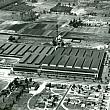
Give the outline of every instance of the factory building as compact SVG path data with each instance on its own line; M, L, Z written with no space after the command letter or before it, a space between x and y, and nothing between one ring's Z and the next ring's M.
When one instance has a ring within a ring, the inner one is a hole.
M49 77L53 77L57 78L61 77L66 78L83 77L90 78L100 78L102 73L102 70L106 54L104 51L105 50L90 49L84 48L66 47L59 47L56 49L52 46L37 45L25 44L21 44L5 43L1 43L0 46L0 55L3 56L20 58L20 59L18 63L14 65L13 69L17 72L18 71L25 71L32 72L36 73L36 74L40 72L40 74Z

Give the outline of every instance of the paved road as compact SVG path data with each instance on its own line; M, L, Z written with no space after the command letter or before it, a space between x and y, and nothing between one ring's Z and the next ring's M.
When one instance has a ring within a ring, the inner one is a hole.
M61 104L65 98L67 94L71 88L72 85L70 85L67 91L57 106L55 110L58 110Z

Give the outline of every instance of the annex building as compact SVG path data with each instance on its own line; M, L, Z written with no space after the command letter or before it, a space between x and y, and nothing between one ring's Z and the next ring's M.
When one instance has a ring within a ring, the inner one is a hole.
M99 78L101 77L103 65L106 54L104 51L105 50L100 50L83 48L65 47L58 47L58 48L51 46L37 45L27 44L23 44L5 43L0 43L0 56L13 57L20 58L19 62L15 64L13 68L15 72L20 71L27 71L28 75L31 72L35 73L39 75L43 75L49 77L58 77L69 78L80 77Z

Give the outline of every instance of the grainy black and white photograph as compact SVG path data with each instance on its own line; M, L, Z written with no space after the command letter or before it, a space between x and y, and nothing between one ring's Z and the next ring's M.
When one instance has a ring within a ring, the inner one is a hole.
M110 0L0 0L0 110L110 110Z

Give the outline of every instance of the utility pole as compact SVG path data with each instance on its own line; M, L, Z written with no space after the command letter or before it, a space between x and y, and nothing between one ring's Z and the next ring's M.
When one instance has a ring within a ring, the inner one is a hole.
M58 24L56 24L56 37L58 37Z
M56 24L56 29L55 27L56 32L56 36L54 36L53 41L52 41L54 46L57 46L58 42L57 39L58 41L58 24Z
M109 23L109 28L108 32L110 35L110 25Z

